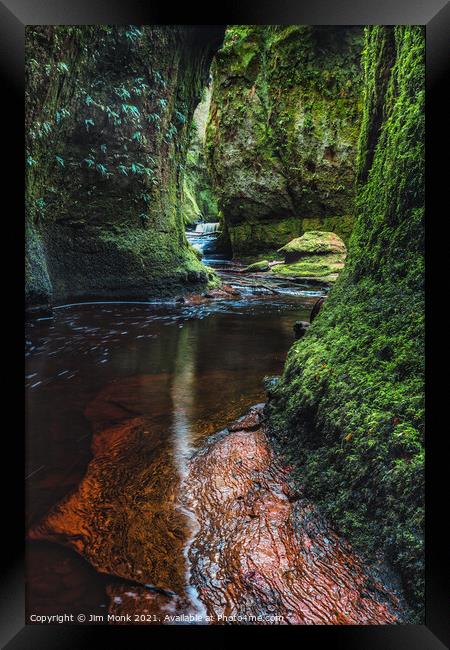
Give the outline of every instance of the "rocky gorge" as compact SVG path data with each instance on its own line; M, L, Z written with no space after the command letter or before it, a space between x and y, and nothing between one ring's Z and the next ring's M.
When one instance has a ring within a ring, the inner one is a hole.
M165 616L192 616L209 623L386 624L422 621L424 598L423 540L424 488L423 332L424 328L424 32L417 26L376 27L264 26L27 27L26 249L27 349L30 600L34 611L49 613L56 595L69 609L137 615L136 623L165 623ZM80 569L74 551L93 570Z
M94 26L89 28L36 26L27 30L26 191L26 296L28 308L82 298L138 298L172 294L186 287L207 286L209 274L186 244L182 213L183 167L186 161L192 116L208 76L212 57L223 37L222 28L113 27Z

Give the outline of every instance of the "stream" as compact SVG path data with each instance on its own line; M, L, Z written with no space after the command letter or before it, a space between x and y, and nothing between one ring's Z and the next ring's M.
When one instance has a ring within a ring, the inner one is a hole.
M56 308L53 318L35 318L26 325L27 439L27 614L41 616L66 613L83 614L87 623L317 623L336 624L397 623L403 618L403 605L398 584L382 562L369 570L344 540L336 535L306 498L292 487L289 468L277 457L266 436L261 402L265 401L264 378L280 374L292 340L295 320L308 320L311 308L324 289L265 279L261 275L243 276L240 267L214 251L215 233L201 234L190 231L187 239L203 253L203 262L215 268L240 295L196 305L171 301L142 303L110 302L67 305Z

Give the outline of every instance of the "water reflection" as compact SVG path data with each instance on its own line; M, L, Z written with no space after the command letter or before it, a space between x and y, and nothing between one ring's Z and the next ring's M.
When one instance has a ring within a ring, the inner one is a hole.
M28 521L32 525L40 521L54 505L67 495L76 495L92 456L102 450L105 473L97 462L91 469L101 488L94 500L91 493L83 504L93 509L92 521L101 516L111 522L101 526L91 542L103 548L102 530L116 538L120 529L120 509L104 508L105 500L119 505L123 500L111 496L118 489L133 499L131 515L139 544L126 549L131 568L122 562L120 570L115 559L97 554L111 573L140 581L138 561L133 560L133 554L155 529L154 518L160 512L165 524L174 525L175 548L182 548L182 557L171 565L178 566L186 583L189 576L189 565L186 560L190 540L197 527L177 488L186 471L186 461L193 447L263 397L262 378L281 372L286 352L293 340L292 327L294 320L308 318L311 299L297 296L293 298L280 296L274 300L238 301L193 307L162 304L90 304L58 309L53 320L31 322L27 329L27 489ZM62 585L42 568L54 566L52 554L71 553L48 544L38 549L35 543L29 549L31 571L28 598L29 609L52 613ZM116 581L107 593L136 593L156 610L163 607L187 607L165 596L149 596L148 588L131 590ZM177 510L185 523L158 505L158 498ZM201 611L196 592L187 593L191 609ZM104 578L99 576L97 585L82 592L104 593ZM57 521L65 526L74 524L66 509ZM66 582L77 577L70 572L70 561L66 568ZM148 582L155 582L148 558ZM98 579L89 571L86 579L90 584ZM32 561L36 553L46 558L45 562ZM124 595L124 602L113 604L120 609L130 597ZM69 509L80 504L76 500L66 504ZM98 608L108 599L105 594L98 602ZM77 609L83 605L77 591ZM133 492L136 478L141 486ZM119 471L114 464L120 455ZM105 454L117 453L114 460ZM90 596L85 601L92 608Z

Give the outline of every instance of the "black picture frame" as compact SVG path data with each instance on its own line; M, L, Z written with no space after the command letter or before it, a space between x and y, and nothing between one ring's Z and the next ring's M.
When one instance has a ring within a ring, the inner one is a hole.
M427 214L432 223L445 217L439 205L439 192L445 191L448 181L440 180L433 154L440 150L448 121L447 104L443 101L444 79L450 60L450 7L446 0L383 0L373 3L363 0L259 0L223 1L212 18L204 5L185 5L178 7L159 1L122 0L0 0L0 63L2 75L4 133L11 138L8 148L4 193L15 191L8 214L8 238L12 236L13 262L8 265L7 281L14 273L15 281L12 290L18 305L19 322L15 328L18 358L14 363L17 373L15 384L20 394L22 385L21 364L16 361L23 358L21 333L23 272L23 183L24 173L23 150L24 96L24 26L30 24L203 24L206 18L208 24L358 24L426 24L427 54ZM445 490L444 454L445 425L432 417L437 381L428 371L427 378L428 427L426 473L426 625L327 627L323 626L299 627L218 627L178 626L163 628L144 627L34 626L25 624L24 572L23 479L24 445L18 417L13 428L5 427L4 434L11 446L4 456L13 470L7 493L3 521L8 523L2 538L10 543L4 554L6 566L1 588L1 643L10 650L69 648L96 648L110 638L126 647L136 647L128 640L132 634L140 644L145 639L157 644L163 635L164 641L203 642L207 638L215 644L228 644L243 633L249 642L263 634L265 642L294 642L306 648L322 644L338 649L429 650L444 648L449 641L448 591L446 587L446 540L441 523L446 518L439 505L439 497ZM427 339L429 352L431 332L436 320L436 310L431 307L439 304L440 293L435 299L430 284L435 260L430 254L432 235L427 229Z

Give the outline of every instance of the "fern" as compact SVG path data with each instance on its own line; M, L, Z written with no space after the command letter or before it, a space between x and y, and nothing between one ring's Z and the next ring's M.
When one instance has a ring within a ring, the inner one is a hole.
M139 118L140 116L140 112L137 106L128 104L122 104L122 110L126 115L130 114L132 117Z

